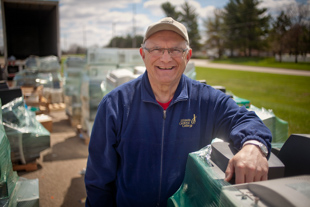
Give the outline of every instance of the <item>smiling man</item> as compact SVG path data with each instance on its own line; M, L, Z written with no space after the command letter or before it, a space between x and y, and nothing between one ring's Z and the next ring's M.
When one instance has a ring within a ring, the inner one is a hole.
M145 42L140 49L140 53L144 61L148 73L148 77L156 99L158 101L165 103L172 99L186 66L191 56L192 52L189 48L187 42L180 35L175 32L171 31L161 31L155 33L148 38Z
M168 17L150 25L146 32L140 53L147 70L142 76L115 89L105 96L99 105L89 144L89 155L85 179L87 194L86 206L166 206L168 198L174 194L180 186L184 177L187 157L190 152L196 151L209 144L213 138L218 137L233 142L234 146L240 150L230 161L226 171L226 181L230 180L235 172L236 183L259 181L267 179L268 165L267 161L270 151L271 134L269 130L255 114L236 104L231 98L220 91L187 77L183 73L186 66L192 55L192 51L189 47L189 41L187 31L184 25Z

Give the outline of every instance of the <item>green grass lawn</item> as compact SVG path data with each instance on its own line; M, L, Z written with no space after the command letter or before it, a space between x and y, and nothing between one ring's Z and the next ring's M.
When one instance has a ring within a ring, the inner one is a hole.
M275 58L252 57L235 57L237 58L233 58L221 59L212 61L212 62L217 63L235 64L253 66L269 67L278 68L295 69L300 70L310 70L310 63L301 63L283 62L280 63L280 62L275 61Z
M206 80L208 85L221 85L226 87L226 90L230 91L237 96L243 98L250 100L252 104L260 108L263 107L267 109L272 109L276 116L288 122L289 124L289 134L298 133L310 134L310 77L285 75L262 73L239 71L206 68L200 67L196 67L197 76L197 80Z

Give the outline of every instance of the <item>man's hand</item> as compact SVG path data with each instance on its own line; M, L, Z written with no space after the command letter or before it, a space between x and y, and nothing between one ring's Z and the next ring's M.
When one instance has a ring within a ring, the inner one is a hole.
M229 181L233 176L235 172L235 182L236 184L252 182L257 181L267 180L268 172L268 162L266 158L259 149L257 145L248 144L243 147L229 162L225 174L225 181Z

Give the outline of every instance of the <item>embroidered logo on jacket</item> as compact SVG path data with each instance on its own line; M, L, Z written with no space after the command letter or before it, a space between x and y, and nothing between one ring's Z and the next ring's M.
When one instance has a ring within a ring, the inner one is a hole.
M189 128L193 127L193 126L196 122L196 118L198 117L194 114L192 119L181 119L179 123L179 125L181 125L183 127L189 127Z

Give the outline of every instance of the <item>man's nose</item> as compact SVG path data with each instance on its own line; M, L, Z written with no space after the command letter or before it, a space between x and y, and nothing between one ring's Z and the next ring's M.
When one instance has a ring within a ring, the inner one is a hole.
M169 54L168 50L164 50L162 56L161 55L161 60L165 62L170 61L172 59L170 53Z

